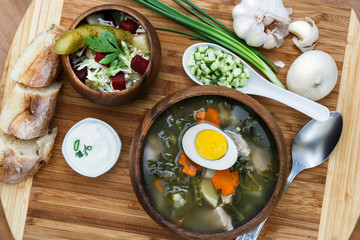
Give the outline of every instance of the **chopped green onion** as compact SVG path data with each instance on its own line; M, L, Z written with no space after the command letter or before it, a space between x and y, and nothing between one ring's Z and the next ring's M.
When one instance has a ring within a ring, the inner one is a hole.
M92 146L86 146L84 143L84 152L85 156L89 156L88 155L87 151L91 151L92 150Z
M80 151L79 151L74 155L77 157L82 158L84 156L82 152Z
M78 151L79 149L80 140L78 138L74 143L74 151Z

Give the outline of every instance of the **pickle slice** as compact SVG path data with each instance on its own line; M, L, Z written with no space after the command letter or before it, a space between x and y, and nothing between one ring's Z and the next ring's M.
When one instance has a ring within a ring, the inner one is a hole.
M86 46L86 42L84 41L84 37L88 36L93 37L100 35L103 30L106 30L114 34L119 44L121 40L128 42L132 42L133 34L125 30L103 25L83 25L75 29L69 30L64 32L60 38L55 42L54 49L57 54L62 55L68 55L73 53Z

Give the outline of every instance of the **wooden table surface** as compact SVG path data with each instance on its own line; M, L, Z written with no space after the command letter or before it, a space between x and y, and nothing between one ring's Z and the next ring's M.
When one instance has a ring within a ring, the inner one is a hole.
M32 1L33 0L0 0L0 22L2 23L0 26L0 30L2 30L0 36L0 76L3 70L4 64L8 51L10 45L13 37L22 18L25 12ZM331 2L342 3L351 7L354 9L358 16L360 16L360 0L323 0L327 2ZM320 229L327 230L325 226ZM360 239L360 235L359 238L354 239Z

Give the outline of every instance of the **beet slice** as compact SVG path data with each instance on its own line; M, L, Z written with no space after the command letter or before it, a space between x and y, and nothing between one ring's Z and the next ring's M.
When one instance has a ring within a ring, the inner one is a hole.
M144 74L148 66L149 62L149 61L139 55L137 55L133 57L131 61L131 66L132 70L133 70L138 73L142 75Z
M86 67L80 70L78 70L74 68L73 70L75 74L79 79L80 81L84 82L86 78L87 74L87 69Z
M114 90L121 90L126 89L126 84L124 74L121 72L120 72L115 75L116 76L111 77L112 83L112 87L113 85Z
M125 20L119 23L119 28L123 29L132 33L135 34L137 29L138 29L139 24L132 20L130 19L126 19L128 20Z
M95 55L95 61L98 63L104 58L106 57L107 53L96 52Z

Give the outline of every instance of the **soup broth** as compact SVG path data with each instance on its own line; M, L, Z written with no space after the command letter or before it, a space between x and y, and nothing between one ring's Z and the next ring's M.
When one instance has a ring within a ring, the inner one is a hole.
M142 179L148 196L153 205L161 215L175 224L191 231L206 233L213 233L226 231L243 225L259 213L267 203L273 192L278 178L279 165L277 149L270 131L260 117L246 106L229 98L217 96L200 96L181 101L169 108L159 116L149 129L142 150ZM210 107L218 111L220 122L220 129L224 131L228 130L241 135L246 142L251 153L247 156L239 155L235 164L229 169L231 173L235 172L239 179L238 184L234 184L235 192L224 196L220 190L215 190L213 180L214 176L218 171L205 168L198 168L193 176L183 172L183 165L179 164L179 160L182 153L182 138L187 129L197 124L197 113L201 111L206 112Z

